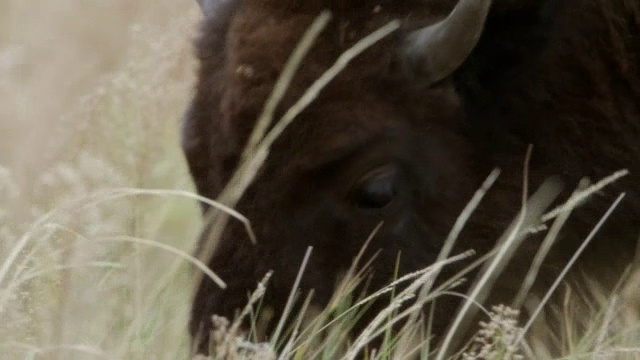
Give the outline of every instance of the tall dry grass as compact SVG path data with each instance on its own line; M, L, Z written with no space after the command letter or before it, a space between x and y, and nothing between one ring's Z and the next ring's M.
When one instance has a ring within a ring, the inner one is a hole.
M199 16L195 3L180 3L168 0L56 1L45 2L8 0L0 3L0 359L187 359L189 352L186 324L193 279L190 256L200 224L197 203L183 191L192 189L178 144L179 120L191 92L194 69L190 42ZM612 298L586 280L574 288L562 288L567 299L563 308L553 308L544 316L560 318L565 326L551 330L540 322L534 324L527 348L516 351L534 358L550 358L549 348L559 349L570 358L638 358L639 320L633 317L639 275L635 275L635 285L627 286ZM335 319L335 313L349 309L349 291L325 312L307 329L301 315L293 332L281 329L279 353L288 358L356 356L374 334L387 334L383 347L367 354L372 358L397 358L410 353L437 356L424 340L429 332L412 322L398 338L385 331L389 320L397 319L399 304L414 295L402 292L375 324L350 342L345 334L356 316L352 312ZM472 344L457 354L466 359L509 359L516 350L512 344L521 329L509 307L484 310L489 317ZM234 327L220 319L221 351L266 349L267 356L275 357L272 347L235 339ZM431 282L435 273L428 270L406 280L414 291ZM425 301L442 292L456 289L437 289L420 299ZM404 319L420 319L419 315L404 314ZM329 331L319 331L330 321ZM162 192L147 189L176 189ZM324 334L314 339L308 334ZM352 290L353 282L343 286Z
M179 146L180 118L190 95L194 72L191 43L199 13L196 4L164 0L144 1L36 1L8 0L0 3L0 358L77 359L104 358L175 359L188 357L188 341L185 328L190 290L188 267L180 252L190 253L200 224L197 203L182 196L133 194L113 189L192 189ZM156 242L170 249L158 248Z

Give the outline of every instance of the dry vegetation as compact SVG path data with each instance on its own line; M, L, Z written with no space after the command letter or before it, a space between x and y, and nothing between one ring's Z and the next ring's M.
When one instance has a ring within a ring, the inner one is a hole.
M190 43L199 14L195 4L165 0L58 1L6 0L0 3L0 359L187 359L189 347L186 326L192 280L189 254L200 226L197 204L185 191L192 188L178 145L179 120L190 93L194 70ZM563 308L549 310L546 316L560 318L565 325L552 332L542 324L535 324L526 346L516 345L523 324L518 324L511 308L494 307L472 343L459 355L465 359L514 359L520 356L549 359L548 348L557 348L569 358L640 358L640 323L638 319L640 273L613 298L584 282L577 288L561 288L567 300ZM397 313L395 306L411 297L411 293L399 293L387 316L381 316L380 326L346 344L344 334L353 318L354 311L334 321L322 339L312 334L320 333L321 323L284 333L277 351L287 358L336 358L340 352L351 357L375 332L385 333L385 320ZM232 359L239 353L256 358L275 358L273 347L241 337L234 325L218 318L213 348ZM411 324L399 339L387 334L388 346L369 354L373 358L397 357L418 348L425 359L430 350L422 346L425 328ZM434 272L426 271L406 279L414 292L433 279ZM347 309L344 296L331 305L331 316ZM577 307L578 299L588 299L588 306ZM449 289L434 289L433 296ZM171 189L175 191L154 191L148 189ZM354 286L347 281L344 290Z
M177 196L125 195L127 189L191 189L191 184L178 146L179 121L189 95L194 71L190 44L199 13L195 2L186 4L173 1L21 1L8 0L0 3L0 358L77 359L103 358L178 359L187 357L188 341L185 328L190 288L186 262L180 257L143 240L152 240L190 253L200 224L196 202Z

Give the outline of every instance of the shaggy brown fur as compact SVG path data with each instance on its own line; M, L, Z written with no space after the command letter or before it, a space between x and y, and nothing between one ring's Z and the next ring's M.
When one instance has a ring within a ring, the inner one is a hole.
M335 16L303 63L278 112L282 113L349 45L393 19L403 19L403 29L361 54L280 137L255 183L243 197L237 209L252 221L259 243L252 245L240 225L231 222L209 266L230 285L224 292L205 278L193 302L191 334L208 333L212 313L230 317L247 302L247 294L270 268L276 270L264 301L278 310L283 306L305 250L311 244L315 249L301 285L304 290L315 288L314 301L321 306L329 300L339 271L346 269L375 225L384 220L384 226L369 248L382 251L375 263L370 287L380 287L391 279L399 251L401 274L424 267L433 261L458 214L493 166L504 168L502 176L467 227L459 247L487 251L516 214L522 190L522 165L527 144L535 146L530 172L533 186L550 175L561 175L570 190L583 175L596 180L624 167L632 174L587 203L573 215L547 268L556 269L567 258L619 191L627 191L627 197L581 262L600 272L603 264L623 264L630 259L640 227L640 4L636 0L528 1L504 0L495 2L481 41L462 67L452 76L430 87L421 86L402 66L401 49L406 32L446 17L456 0L396 1L224 0L205 21L197 45L200 67L196 95L185 118L183 146L199 193L214 199L231 176L245 141L290 52L321 9L330 8ZM440 332L449 319L456 300L440 301L435 330ZM369 171L385 166L382 180L361 180ZM530 258L533 245L524 247L523 258ZM384 195L394 196L386 206Z

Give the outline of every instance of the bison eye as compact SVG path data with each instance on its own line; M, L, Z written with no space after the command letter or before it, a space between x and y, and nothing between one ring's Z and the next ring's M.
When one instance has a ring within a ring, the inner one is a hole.
M375 169L366 174L355 187L354 194L354 202L357 207L364 209L380 209L385 207L392 202L396 194L396 181L397 173L396 169L391 166L384 166Z

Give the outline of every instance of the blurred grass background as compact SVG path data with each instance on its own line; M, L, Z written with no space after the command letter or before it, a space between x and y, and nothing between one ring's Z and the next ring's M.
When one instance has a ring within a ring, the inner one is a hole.
M187 357L186 323L190 288L186 262L179 257L136 241L137 238L157 241L190 253L200 225L196 202L179 197L139 196L116 197L109 189L127 188L148 189L193 189L179 146L180 120L191 92L195 68L191 45L200 14L195 1L142 0L72 1L3 0L0 4L0 359L82 359L103 358L178 359ZM54 208L56 213L45 221L37 221Z

